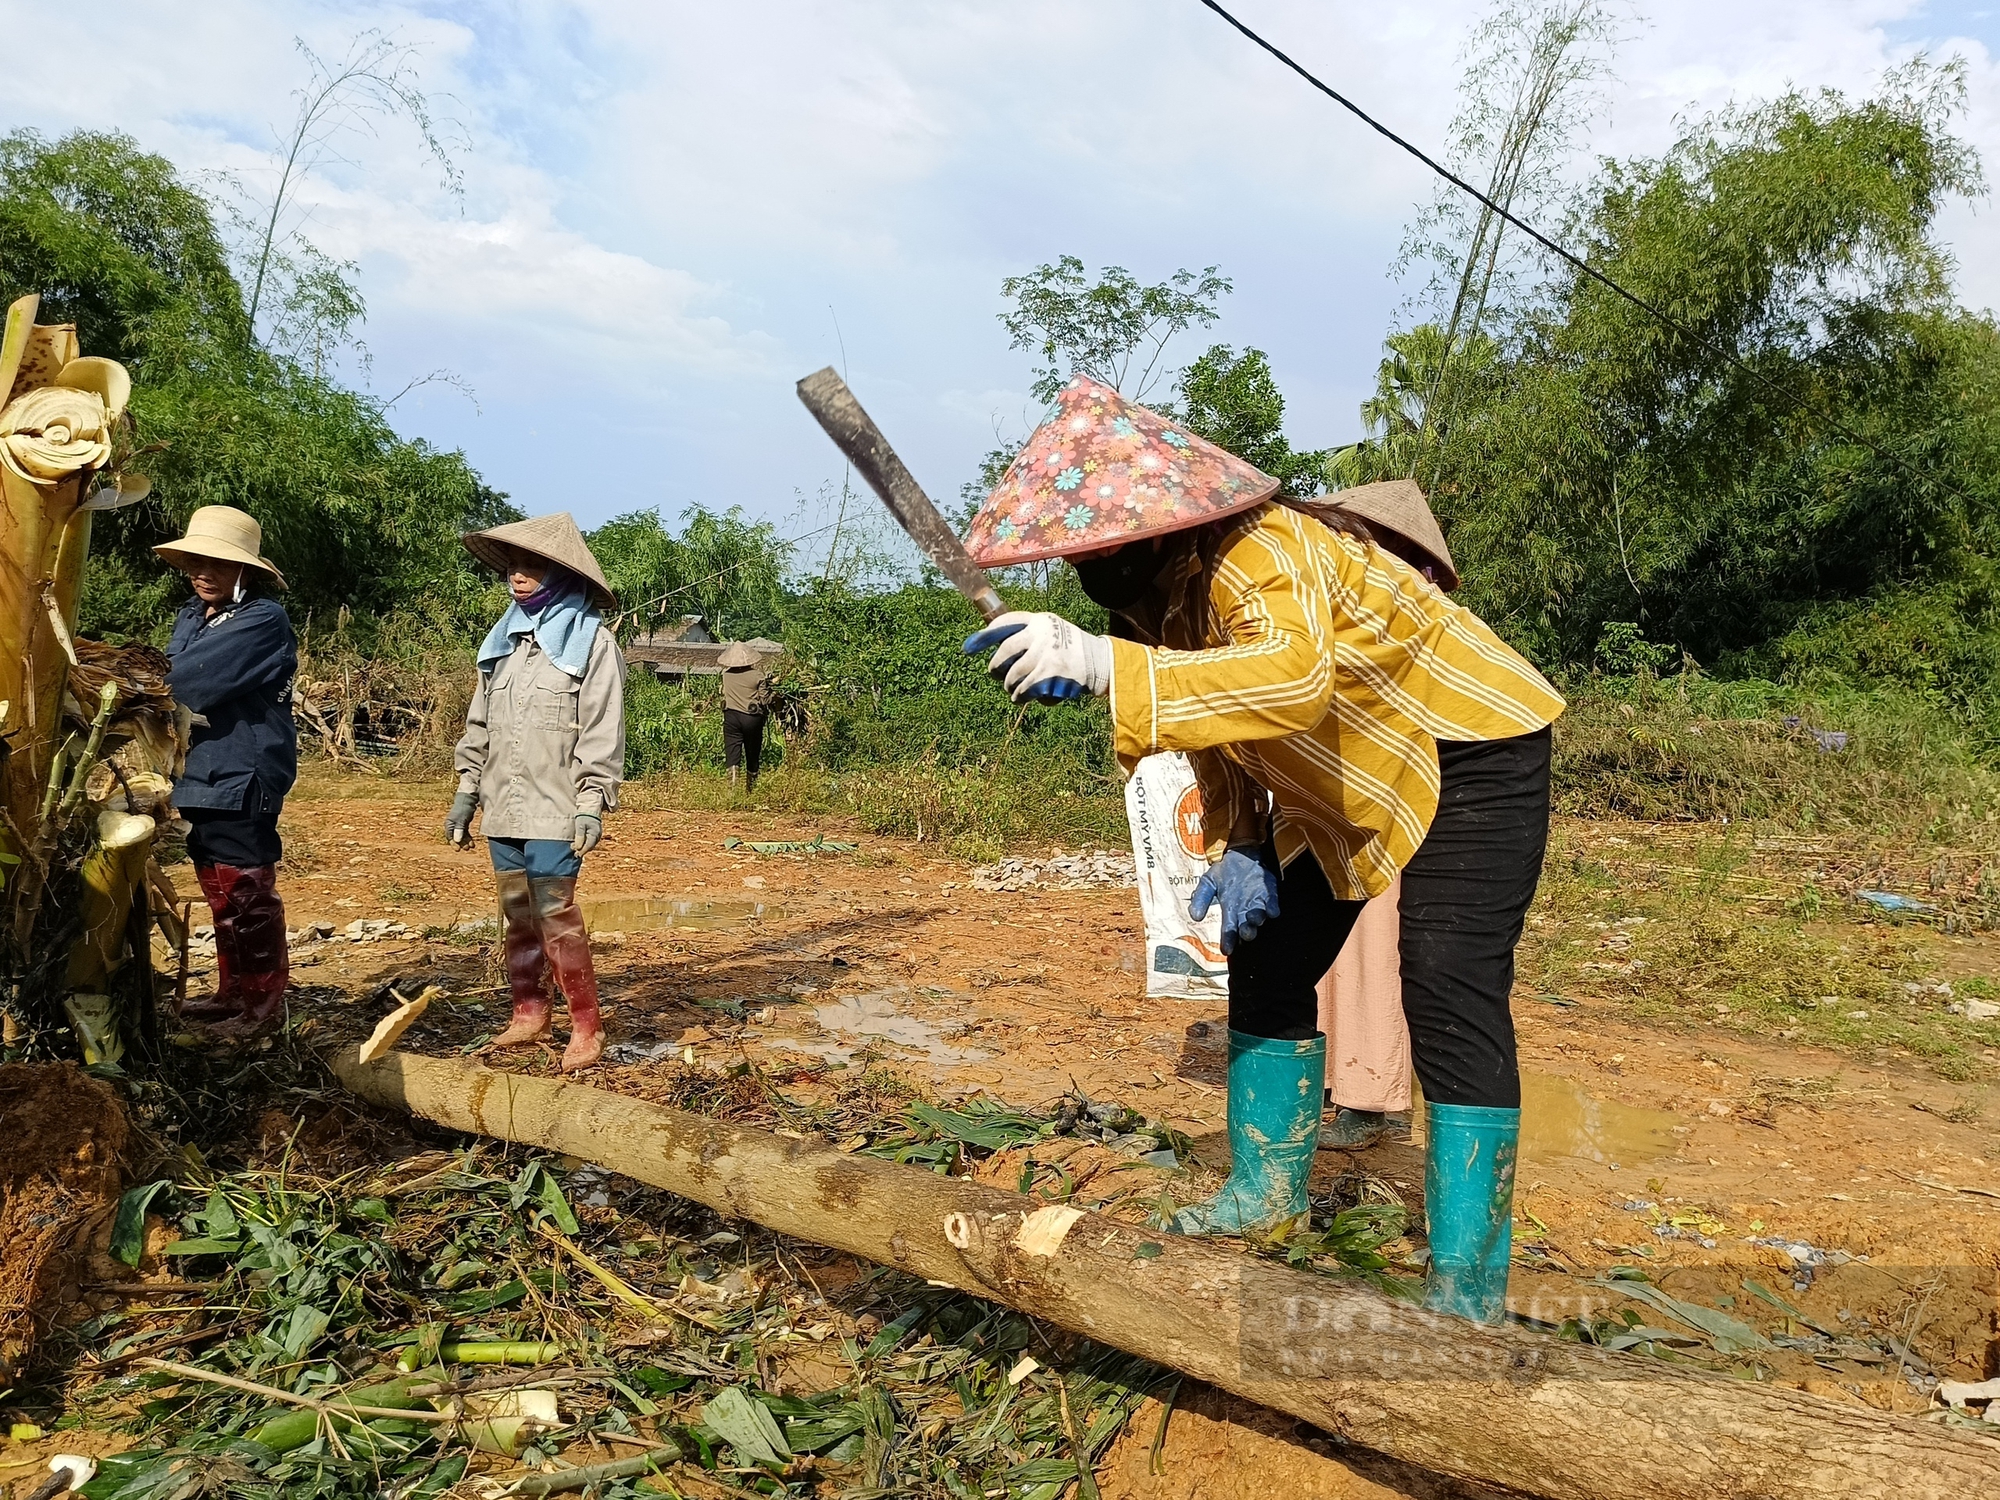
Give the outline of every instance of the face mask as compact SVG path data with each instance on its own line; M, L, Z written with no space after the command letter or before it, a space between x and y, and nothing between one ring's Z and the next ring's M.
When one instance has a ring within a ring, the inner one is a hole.
M1155 549L1149 542L1134 542L1105 557L1073 563L1085 594L1104 608L1115 611L1131 608L1146 596L1163 569L1166 559L1166 548Z

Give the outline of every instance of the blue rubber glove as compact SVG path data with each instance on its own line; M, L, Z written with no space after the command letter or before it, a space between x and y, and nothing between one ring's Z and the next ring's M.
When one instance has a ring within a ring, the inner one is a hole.
M963 649L968 655L991 649L994 653L988 673L1001 681L1015 701L1066 702L1109 692L1112 664L1109 639L1092 635L1053 613L1016 611L1004 614L966 640Z
M1266 849L1230 847L1219 862L1210 866L1197 883L1189 902L1189 918L1202 922L1218 898L1222 908L1221 947L1225 955L1231 954L1237 943L1253 940L1264 923L1280 914L1278 894L1279 870Z

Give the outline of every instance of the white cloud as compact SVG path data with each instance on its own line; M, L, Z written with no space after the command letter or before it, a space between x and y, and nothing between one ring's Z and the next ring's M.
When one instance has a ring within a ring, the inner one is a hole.
M1146 276L1218 261L1238 282L1214 337L1269 350L1302 442L1346 440L1402 290L1385 275L1409 210L1431 190L1422 168L1188 0L786 0L754 7L653 0L515 0L486 4L127 0L107 13L85 88L63 71L27 70L0 103L0 124L126 129L190 170L226 168L254 177L301 73L294 33L335 54L363 27L380 26L424 47L424 76L469 130L464 205L443 195L410 130L389 125L309 183L310 232L327 250L362 264L381 385L445 365L472 379L486 415L429 387L397 408L398 418L441 442L463 444L488 476L529 505L566 503L588 517L631 502L575 493L573 434L611 428L639 435L650 494L779 514L839 466L789 391L799 373L841 359L836 316L857 389L933 491L951 494L1003 428L1031 421L1028 357L1009 351L996 320L999 278L1068 251ZM1676 117L1803 86L1861 91L1926 40L1981 22L1902 0L1674 0L1621 54L1613 111L1588 142L1592 153L1657 152L1672 140ZM1369 8L1301 0L1237 0L1246 21L1427 149L1444 142L1472 0ZM1959 206L1944 219L1974 303L2000 302L2000 244L1993 215ZM2000 155L2000 80L1985 46L1969 42L1972 139ZM69 15L55 0L5 0L16 36L55 28Z

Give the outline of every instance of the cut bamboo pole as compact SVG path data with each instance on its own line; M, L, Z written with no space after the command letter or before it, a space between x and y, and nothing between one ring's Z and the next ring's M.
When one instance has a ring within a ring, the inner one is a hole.
M2000 1492L2000 1443L1799 1393L1437 1316L1346 1283L1290 1270L1262 1259L968 1182L733 1125L575 1083L498 1072L469 1061L397 1053L365 1066L351 1047L332 1060L341 1082L365 1099L457 1129L570 1154L741 1218L994 1300L1309 1422L1343 1439L1440 1474L1559 1500L1724 1500L1935 1500Z

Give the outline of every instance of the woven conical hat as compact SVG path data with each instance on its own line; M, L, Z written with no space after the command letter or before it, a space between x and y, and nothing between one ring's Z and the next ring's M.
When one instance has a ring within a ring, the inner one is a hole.
M156 546L153 550L173 566L185 569L185 558L202 557L234 562L262 570L281 588L288 587L277 567L261 554L261 526L252 516L236 508L218 505L197 508L191 515L183 538Z
M524 551L562 566L585 581L597 605L608 611L617 609L616 597L572 516L566 512L558 512L465 535L462 539L468 550L484 564L504 573L509 566L509 549Z
M761 666L762 656L747 644L740 642L731 642L719 654L717 660L719 665L726 669Z
M967 533L967 548L980 565L993 567L1079 554L1192 527L1260 503L1276 494L1280 482L1232 454L1086 376L1076 376L1059 392L1056 408L1031 437L974 516Z
M1461 582L1442 533L1419 485L1410 478L1369 483L1318 498L1332 509L1352 515L1377 532L1387 531L1395 533L1431 559L1438 585L1449 592Z

